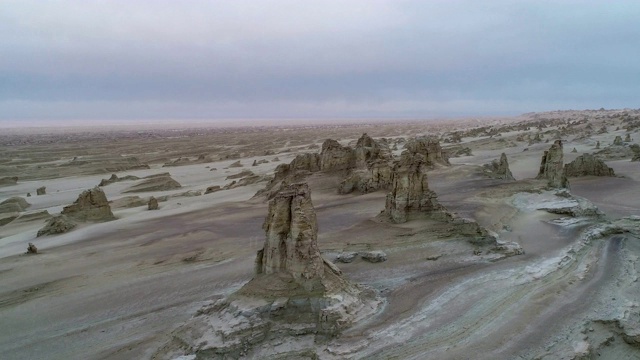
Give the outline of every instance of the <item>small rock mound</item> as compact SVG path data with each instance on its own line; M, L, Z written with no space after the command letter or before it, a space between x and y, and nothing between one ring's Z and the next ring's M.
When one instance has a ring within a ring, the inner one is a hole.
M92 189L83 191L72 205L65 206L60 214L62 214L79 221L107 221L115 219L105 194L101 188L96 187Z
M587 153L578 157L573 161L565 165L565 169L566 176L570 177L593 176L615 176L614 170L606 165L603 161Z
M46 188L47 187L43 186L39 188L37 188L36 193L38 195L46 195Z
M76 227L76 223L71 220L64 215L59 215L53 217L49 219L44 227L37 232L37 237L48 235L52 235L65 233L71 230Z

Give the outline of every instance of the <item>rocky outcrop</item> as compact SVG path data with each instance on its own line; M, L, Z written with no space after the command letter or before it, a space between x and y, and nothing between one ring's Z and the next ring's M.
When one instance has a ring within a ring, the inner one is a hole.
M108 179L102 179L99 185L97 185L101 187L109 185L116 182L131 180L139 180L140 178L136 176L130 175L125 176L121 178L119 178L116 174L112 174L110 178Z
M256 274L270 274L278 272L284 272L290 274L297 283L309 290L313 288L316 280L321 278L324 272L324 264L317 245L317 224L315 212L311 201L310 192L306 184L293 184L279 192L269 204L269 211L263 227L266 233L266 239L263 250L259 252L256 261Z
M77 200L72 204L64 207L61 214L78 221L107 221L115 219L105 194L101 188L97 187L92 189L83 191L79 196Z
M204 154L200 154L195 160L191 160L190 158L186 157L180 157L177 159L166 163L161 167L175 167L179 166L197 164L208 163L213 162L213 159L212 159L208 156Z
M223 190L221 186L219 185L215 185L207 187L204 194L208 194Z
M450 164L449 160L446 154L442 149L439 140L435 137L431 136L416 137L405 144L405 148L413 155L420 154L424 156L427 165L431 167L438 165L444 165L449 166Z
M237 161L229 165L228 168L232 168L243 167L243 166L240 160Z
M640 145L636 144L633 144L629 146L632 151L633 153L631 160L632 161L640 161Z
M394 223L402 223L408 221L411 214L440 213L444 208L438 203L436 193L430 190L428 186L426 170L428 163L422 155L418 154L411 154L405 151L400 160L394 166L392 174L392 182L391 189L386 198L386 203L384 212Z
M308 187L305 183L287 186L271 200L268 215L263 226L266 236L264 247L257 254L254 278L235 293L201 309L191 320L173 332L171 341L156 352L154 358L173 359L183 356L210 358L268 358L272 359L315 358L324 353L330 339L355 323L374 314L382 303L373 290L354 284L343 278L339 269L332 263L322 258L317 245L317 222Z
M37 248L33 243L29 243L28 245L26 254L36 254L38 253L38 249Z
M180 183L173 179L171 177L168 173L157 176L148 177L141 182L128 188L124 193L145 192L158 191L162 191L178 189L182 187Z
M616 136L613 142L613 145L617 146L621 146L624 145L623 142L622 137L620 136Z
M362 259L368 262L374 263L383 262L387 260L387 255L385 252L381 251L377 250L379 251L369 251L361 253L360 255Z
M255 175L252 171L248 170L245 170L240 172L226 177L226 180L230 180L242 178Z
M382 189L385 189L389 187L391 183L391 176L392 172L391 165L386 161L379 160L379 161L372 162L364 169L358 169L354 170L343 180L339 186L338 191L341 194L347 194L356 191L364 194Z
M320 155L313 153L298 154L289 164L281 164L277 166L274 172L274 177L267 184L264 189L257 192L255 196L266 195L268 199L271 199L277 192L283 184L288 184L298 182L304 180L305 177L314 172L320 171Z
M46 188L47 187L43 186L39 188L38 187L36 191L37 195L46 195Z
M561 140L556 140L549 150L545 151L542 158L537 179L546 179L548 187L553 188L567 188L569 184L564 170L563 161L563 146Z
M0 202L0 214L6 213L21 212L26 210L30 205L26 200L20 197L13 197Z
M567 177L596 176L615 176L614 170L606 165L603 161L587 153L578 157L573 161L564 166L565 173Z
M341 183L338 189L339 194L347 194L356 191L363 193L367 193L383 189L387 189L391 183L391 166L392 154L386 139L376 141L365 133L358 139L354 152L356 159L355 166Z
M17 184L17 182L19 178L17 177L3 177L1 178L0 179L0 186L6 186L13 185Z
M497 179L510 180L515 180L510 170L506 154L502 153L499 160L493 160L490 164L486 164L483 166L485 173L489 176Z
M338 171L343 170L348 170L355 167L356 157L353 149L347 146L342 146L337 140L328 139L323 142L320 157L320 170L326 172Z
M76 227L76 223L64 215L58 215L49 219L43 228L40 229L37 233L37 237L48 235L52 235L65 233L71 230Z
M154 197L152 197L154 196L150 197L148 204L148 210L158 210L159 206L158 204L158 200Z
M361 169L367 168L371 162L380 161L390 161L392 158L391 151L386 140L384 139L377 141L372 138L365 132L358 140L354 149L355 157L355 167Z
M630 142L632 141L631 137L629 133L627 133L625 137L624 142Z

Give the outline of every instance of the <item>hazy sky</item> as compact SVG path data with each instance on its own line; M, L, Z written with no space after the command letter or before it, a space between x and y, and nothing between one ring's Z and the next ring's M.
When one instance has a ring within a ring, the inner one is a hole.
M325 118L414 118L471 115L496 115L558 109L640 107L640 1L446 0L437 1L367 0L189 1L131 0L89 1L1 0L0 5L0 120L126 119Z

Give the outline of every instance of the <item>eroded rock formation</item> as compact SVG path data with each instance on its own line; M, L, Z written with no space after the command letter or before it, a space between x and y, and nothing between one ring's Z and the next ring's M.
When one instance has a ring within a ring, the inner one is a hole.
M488 175L494 178L508 180L515 180L510 170L506 154L502 153L499 160L494 160L489 164L485 164L484 167Z
M356 159L355 168L347 175L338 188L338 193L345 194L355 191L362 193L367 193L381 189L385 189L389 187L391 183L391 163L392 158L391 151L388 144L384 139L376 141L365 133L358 139L354 152Z
M95 186L95 188L83 191L79 196L77 200L72 204L64 207L61 213L62 214L79 221L107 221L115 219L105 194L101 188Z
M38 249L37 248L34 244L30 242L28 245L26 254L36 254L38 253Z
M148 210L158 210L159 206L158 204L158 200L155 197L151 196L148 203Z
M347 146L342 146L337 140L328 139L323 142L320 157L320 170L326 172L344 170L348 170L355 167L356 157L353 149Z
M613 145L620 146L624 145L623 142L622 137L620 136L616 136L613 142Z
M587 153L578 157L573 161L564 166L565 173L567 177L594 176L615 176L614 170L606 165L603 161Z
M556 140L549 150L546 150L543 154L537 179L547 179L547 185L552 188L564 188L568 187L568 182L563 163L563 146L561 140Z
M630 144L630 148L633 152L632 156L631 161L640 161L640 145L636 144L632 144L631 146Z
M428 163L422 155L418 154L412 154L405 152L397 163L393 166L391 190L386 198L385 213L394 223L401 223L405 222L409 219L411 214L440 212L444 209L438 202L436 193L431 191L428 186L426 170Z
M269 211L263 227L266 233L266 239L263 250L259 251L256 261L256 274L270 274L281 272L290 274L296 282L310 290L314 287L314 282L322 277L324 270L324 264L317 245L317 224L315 212L311 201L310 192L306 184L293 184L279 192L269 204Z
M438 164L449 166L450 164L446 154L442 150L439 140L435 137L431 136L424 136L420 137L417 137L409 141L405 144L405 148L412 154L419 154L423 155L428 166L432 167Z
M125 176L121 178L116 175L117 174L112 174L110 178L108 179L102 179L99 185L97 185L101 187L109 185L113 183L122 181L131 180L139 180L140 178L136 176L130 175Z
M41 187L36 190L37 195L46 195L46 187L44 186Z
M127 189L124 193L144 192L174 190L182 187L180 183L179 183L170 176L169 173L165 173L147 177L139 183L134 185Z
M13 185L17 184L17 182L19 178L17 177L2 177L4 178L0 178L0 186Z
M0 202L0 214L6 213L19 212L25 211L30 205L26 200L20 197L12 197L8 199Z
M37 233L37 237L48 235L52 235L65 233L71 230L76 227L76 223L64 215L58 215L49 219L43 228L40 229Z
M264 248L257 253L254 278L233 294L201 309L195 317L172 333L172 341L157 351L154 358L173 359L185 355L206 358L213 356L221 358L317 358L331 338L358 321L374 314L382 303L373 290L354 284L343 278L339 269L332 263L323 259L317 246L317 224L308 186L304 184L294 184L285 187L270 202L268 215L263 226L266 236Z

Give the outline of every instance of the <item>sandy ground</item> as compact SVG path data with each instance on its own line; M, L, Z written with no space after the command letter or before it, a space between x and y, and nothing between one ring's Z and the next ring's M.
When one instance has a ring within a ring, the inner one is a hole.
M584 231L591 225L559 226L550 221L559 217L528 206L548 195L520 192L537 173L541 155L551 144L515 141L517 135L537 132L533 130L504 132L501 138L514 142L509 148L492 136L463 137L462 145L471 147L473 155L450 159L453 166L437 168L429 173L429 183L444 206L499 233L501 239L520 243L526 254L499 260L474 255L474 245L449 235L446 227L432 220L414 220L398 226L374 220L384 207L385 191L362 195L338 195L335 190L336 179L319 174L309 179L319 224L319 246L329 260L342 251L385 250L390 260L376 265L359 260L339 266L348 279L374 287L387 303L377 315L349 330L329 345L334 349L351 349L349 359L570 359L584 336L582 329L591 319L627 310L638 293L625 284L639 272L632 262L640 253L638 239L628 232L583 244ZM146 206L114 209L116 221L84 224L66 234L36 238L44 219L0 225L0 359L142 359L150 357L176 327L191 317L205 302L228 295L253 277L253 258L265 239L261 226L268 209L265 200L251 198L266 183L258 183L199 196L177 196L160 203L160 210L148 211ZM494 126L522 121L524 118L450 122L243 129L144 130L154 136L135 137L126 131L77 136L68 133L41 135L35 130L11 133L2 140L2 150L12 161L0 163L0 176L20 176L17 185L0 186L0 201L20 195L31 204L26 215L44 210L56 215L83 190L95 186L112 173L105 170L115 156L134 156L150 168L117 171L118 176L131 175L142 177L167 171L183 188L132 194L123 193L137 181L122 181L103 187L110 201L133 195L143 197L182 194L232 182L225 177L249 169L257 175L271 175L278 164L290 162L296 153L316 150L325 138L337 138L344 144L352 144L362 132L394 139L421 134L439 134L485 124ZM640 164L626 159L607 161L620 177L588 177L571 180L571 192L595 203L609 220L640 213ZM613 122L609 133L579 139L579 133L565 139L565 162L592 150L596 139L607 145L625 130L615 131ZM498 158L502 151L507 154L517 185L485 177L478 166ZM619 342L598 349L602 359L640 359L640 348ZM179 157L188 157L193 164L162 167ZM23 254L30 241L41 251L37 256ZM60 167L77 156L89 164ZM47 187L47 195L35 196L36 187ZM595 326L592 338L609 330ZM98 161L107 148L117 149ZM242 168L227 168L240 159ZM255 159L270 162L251 167ZM207 154L207 160L198 162L199 154ZM325 358L342 358L327 353Z

